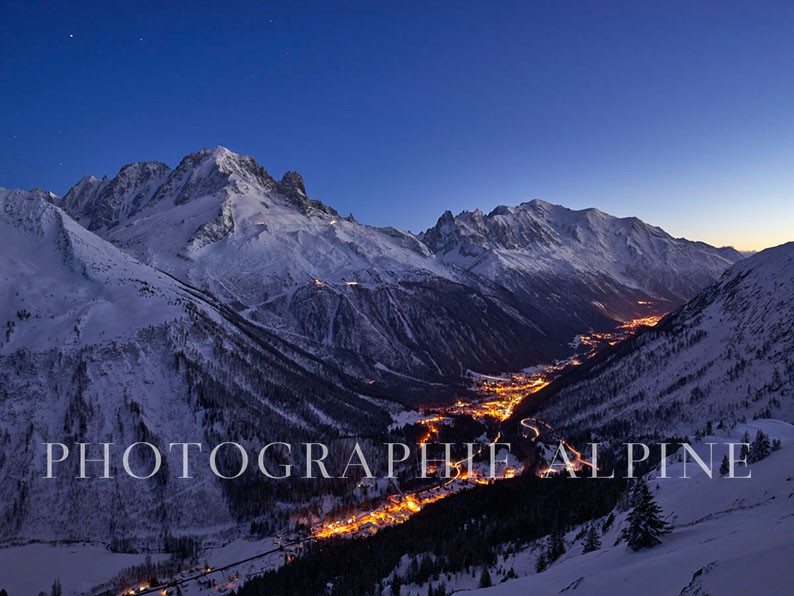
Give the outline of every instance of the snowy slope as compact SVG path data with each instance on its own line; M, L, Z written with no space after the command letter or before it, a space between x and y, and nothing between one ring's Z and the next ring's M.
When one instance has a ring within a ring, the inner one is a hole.
M746 429L752 437L758 429L783 440L783 448L751 466L751 479L730 479L717 476L711 479L691 461L687 467L688 478L682 478L683 464L672 458L668 471L669 479L653 479L658 472L651 472L649 484L655 497L674 529L659 546L637 552L630 552L623 543L615 545L626 514L618 511L615 523L602 538L602 549L582 555L582 545L572 540L580 527L567 534L568 552L543 573L536 574L533 567L536 553L531 550L516 554L501 565L505 568L513 567L520 577L475 593L502 595L571 593L584 596L616 596L641 594L651 596L722 594L754 594L772 596L790 592L790 579L784 571L794 555L794 517L791 513L794 485L790 464L794 448L794 426L777 421L766 420L738 426L730 432L704 438L695 448L708 462L707 442L719 443L714 450L715 469L726 450L722 445L728 441L738 442Z
M0 274L4 282L0 300L0 318L3 322L4 337L0 339L2 353L8 354L19 348L36 349L62 345L78 347L129 335L135 329L176 319L182 312L175 303L184 294L167 276L139 263L99 238L87 232L62 212L48 203L43 193L0 190L0 224L2 228L0 239Z
M154 442L166 453L168 442L191 441L212 445L234 437L253 449L274 436L289 440L386 428L389 420L385 405L360 394L366 387L227 310L202 295L129 256L71 220L43 192L0 191L0 323L0 478L0 539L85 540L162 546L165 532L208 532L233 527L240 516L255 515L202 465L196 481L178 482L179 467L165 469L158 481L139 483L119 473L115 479L77 480L73 465L53 480L44 480L44 442L111 442L122 447L140 441ZM114 468L119 468L121 453L114 453ZM259 496L266 500L268 487L259 489ZM135 464L146 465L143 455Z
M173 171L158 163L132 163L111 180L85 178L57 203L83 224L135 257L217 297L247 318L260 323L362 378L388 381L400 387L429 382L455 384L466 369L494 372L517 369L567 355L569 343L577 333L614 326L614 321L671 309L715 279L739 254L673 238L636 220L619 220L592 210L583 215L536 201L484 217L478 212L452 217L446 213L437 227L420 237L393 229L365 226L308 196L300 174L288 172L278 182L251 158L219 147L190 154ZM526 214L548 210L548 220Z
M656 327L618 347L610 356L584 365L573 380L565 380L549 390L542 402L539 416L562 431L595 430L598 436L625 438L629 433L636 435L686 436L704 430L710 420L715 428L721 420L728 423L738 418L772 417L794 422L794 320L794 243L788 243L759 253L733 266L716 285L710 286L684 307L667 317Z

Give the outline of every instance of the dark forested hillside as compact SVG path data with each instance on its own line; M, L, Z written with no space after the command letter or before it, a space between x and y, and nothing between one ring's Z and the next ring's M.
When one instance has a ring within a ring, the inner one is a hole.
M238 592L238 596L312 596L329 593L341 596L370 595L388 578L405 555L416 562L418 556L429 552L396 581L423 582L435 574L473 569L494 563L500 551L606 514L614 507L625 487L625 480L578 481L568 478L539 478L527 475L493 485L475 488L430 505L403 525L387 528L372 537L363 539L327 541L313 544L304 556L279 569L247 583Z

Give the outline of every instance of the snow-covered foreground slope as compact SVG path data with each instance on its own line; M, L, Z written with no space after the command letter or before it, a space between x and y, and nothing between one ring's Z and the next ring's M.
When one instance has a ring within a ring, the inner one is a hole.
M101 456L100 441L116 444L111 459L117 473L124 447L140 441L155 443L167 455L169 442L200 442L207 446L235 438L253 449L262 442L382 429L390 421L384 405L360 394L367 388L164 274L144 265L74 222L39 192L0 191L0 323L0 476L0 539L99 540L122 548L142 543L162 547L168 533L204 533L234 526L238 519L274 512L266 507L270 488L249 486L243 478L235 487L216 480L206 465L196 466L196 480L179 482L180 466L164 466L160 477L139 482L120 472L111 479L99 479L101 464L89 464L90 479L76 479L75 456L59 470L57 479L44 479L45 442L94 444L87 457ZM138 472L153 469L144 449L130 460ZM244 495L256 489L260 510L248 505Z
M740 255L734 252L671 238L659 230L633 220L634 225L596 212L567 221L566 210L541 204L562 217L552 225L526 227L524 205L493 217L495 224L479 231L476 262L457 257L472 250L458 247L452 256L444 223L420 238L404 231L363 225L308 196L300 175L290 171L278 182L252 159L219 147L189 155L173 170L158 162L126 165L113 180L86 177L57 202L77 220L132 255L217 297L244 316L265 325L321 357L331 360L364 379L388 380L403 387L428 382L456 383L465 369L495 372L518 369L564 356L573 337L592 328L607 329L617 320L671 309L713 280ZM505 241L503 228L519 229Z
M716 428L721 420L728 423L738 418L772 417L789 421L794 421L794 298L794 242L760 252L735 265L715 284L653 328L620 346L608 358L599 358L583 366L574 377L558 384L559 390L551 389L543 399L539 416L562 431L593 430L600 437L623 439L627 436L683 436L705 431L708 421Z
M682 478L684 466L673 457L668 470L669 479L653 479L659 470L650 474L649 484L655 497L674 528L659 546L637 552L629 551L624 543L616 544L626 514L618 512L615 522L602 538L603 547L583 555L581 544L572 542L580 527L567 534L568 552L541 574L534 571L536 553L531 550L519 553L500 565L506 569L513 567L520 577L475 593L509 595L570 593L585 596L644 596L756 594L760 596L774 596L790 592L791 581L786 571L794 554L794 517L792 505L794 498L794 427L784 422L765 420L737 426L733 431L706 438L695 449L708 461L706 442L720 443L714 450L715 469L726 450L721 444L727 441L739 442L746 429L752 437L759 428L784 442L781 450L750 466L752 479L719 478L709 479L704 472L690 461L687 467L688 479Z

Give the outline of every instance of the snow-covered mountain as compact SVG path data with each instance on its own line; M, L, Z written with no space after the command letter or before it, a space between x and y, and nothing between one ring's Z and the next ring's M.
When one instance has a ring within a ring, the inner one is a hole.
M86 178L57 203L102 236L131 254L213 295L248 318L268 326L316 354L344 366L364 378L390 378L402 385L418 379L422 381L457 380L466 369L504 370L558 357L566 351L566 341L547 317L520 311L512 296L499 288L482 288L435 258L425 245L413 235L390 228L373 228L339 216L335 210L308 198L301 176L290 171L278 182L251 159L217 147L190 155L163 177L157 190L139 191L115 182L117 178L140 179L126 171L152 171L156 164L133 164L109 182ZM105 222L107 196L120 216L104 226L92 222ZM108 192L112 186L126 192Z
M618 346L608 354L584 365L571 377L551 387L543 398L539 416L564 431L593 430L601 437L653 434L664 436L683 436L705 430L709 421L715 429L721 422L728 424L738 418L772 417L794 423L794 319L794 242L760 252L735 265L715 284L706 289L690 302L664 319L656 326Z
M511 370L569 355L571 340L579 333L612 327L617 320L663 311L683 303L742 256L734 251L676 239L635 219L618 219L593 210L576 212L537 201L484 214L445 214L434 228L420 235L364 225L309 197L300 174L289 172L277 181L251 158L218 148L189 155L175 169L157 162L128 164L113 179L85 177L62 198L40 191L0 191L0 478L0 540L100 540L127 549L138 545L161 546L170 535L233 532L242 519L268 522L267 508L291 506L284 490L249 476L224 484L199 465L189 486L179 483L179 469L166 468L157 481L137 482L125 476L81 482L66 465L56 481L43 479L43 442L111 442L115 444L237 441L253 450L270 440L296 441L386 429L393 406L378 397L432 401L470 369L486 372ZM592 375L561 390L540 414L562 432L579 430L686 433L718 420L770 414L791 420L791 324L782 313L792 312L792 244L745 260L654 331L581 369ZM721 391L747 398L720 401ZM132 466L149 464L143 455Z
M0 395L0 538L123 541L148 540L161 547L165 534L187 528L227 527L250 512L242 498L250 486L242 479L239 494L207 473L207 466L195 466L197 480L179 484L180 469L167 469L157 481L138 482L119 473L115 479L95 479L102 471L94 463L93 480L75 480L75 466L64 466L55 480L44 479L44 442L87 442L95 445L88 457L98 457L102 441L124 446L146 440L161 446L166 454L168 442L201 442L208 446L233 439L255 448L261 441L302 439L384 429L390 420L383 403L365 395L367 387L246 320L193 289L140 262L82 227L53 204L48 193L0 190ZM266 499L268 487L258 487L258 497ZM114 467L120 466L121 452L113 454Z
M308 197L301 175L290 171L277 181L252 159L220 147L187 156L173 171L158 162L126 165L112 181L87 177L56 202L79 221L128 253L214 296L245 317L271 329L317 355L334 362L361 378L389 381L405 391L412 385L456 382L467 369L489 372L513 370L566 355L574 335L588 330L609 328L616 320L672 309L714 279L740 255L734 251L675 239L636 220L617 220L594 210L578 213L538 202L489 214L444 215L437 226L420 237L406 232L363 225ZM548 221L530 213L548 212Z
M455 216L447 210L435 225L420 237L445 262L475 273L557 312L564 312L570 305L585 318L600 314L619 319L633 318L647 314L649 303L659 303L656 310L670 309L683 303L720 276L727 267L743 257L739 252L731 248L718 249L703 243L674 238L659 228L647 224L636 218L617 218L595 209L576 211L537 199L514 207L501 206L486 215L481 210L465 211Z

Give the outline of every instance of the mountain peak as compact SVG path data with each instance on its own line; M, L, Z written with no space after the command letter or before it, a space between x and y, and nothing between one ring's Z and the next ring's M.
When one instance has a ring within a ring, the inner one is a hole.
M500 215L510 215L512 212L512 208L508 206L504 205L499 205L493 209L489 213L487 217L492 217Z
M136 161L123 165L120 169L114 180L123 179L127 179L142 175L155 175L159 176L164 174L170 172L171 168L165 163L156 161ZM83 178L84 181L86 178L96 180L95 176L88 176Z
M293 171L287 171L278 183L277 188L279 193L296 202L300 202L304 201L308 198L305 187L304 181L300 173Z
M218 146L211 148L203 148L197 152L189 155L185 158L192 164L197 167L205 167L216 168L221 172L227 174L241 174L245 172L252 173L257 176L261 176L263 171L269 179L270 177L262 167L260 166L252 156L234 152L223 146Z
M158 190L152 202L156 203L165 200L170 200L176 205L183 204L193 199L217 193L227 188L232 187L239 192L254 190L265 192L274 192L276 184L274 180L263 167L256 162L253 157L239 154L221 146L211 148L204 148L183 158L179 164L170 174L164 184Z
M276 186L276 192L286 198L289 204L296 207L305 215L310 215L322 213L336 217L341 217L337 211L331 207L318 200L310 199L306 191L304 180L300 173L293 171L286 171Z
M105 177L100 180L93 176L84 176L57 204L72 215L92 231L117 225L144 208L148 205L157 189L166 179L171 172L171 168L163 162L133 162L122 166L116 176L109 180Z
M535 198L528 202L520 204L523 206L529 206L545 210L548 210L559 206L538 198Z
M211 148L207 147L203 148L199 151L200 154L209 155L219 159L229 158L234 156L239 157L242 155L232 151L226 147L221 145L216 146Z
M184 158L177 169L183 167L190 170L198 176L204 175L209 176L216 172L226 176L227 181L237 181L247 183L269 191L273 189L275 181L261 165L251 156L234 152L222 146L217 146L213 148L203 148L199 152L191 154Z
M458 241L459 235L457 228L457 222L456 218L450 210L445 210L438 220L435 226L420 234L420 238L432 250L439 251L452 246Z

